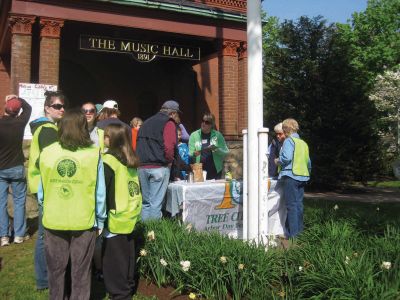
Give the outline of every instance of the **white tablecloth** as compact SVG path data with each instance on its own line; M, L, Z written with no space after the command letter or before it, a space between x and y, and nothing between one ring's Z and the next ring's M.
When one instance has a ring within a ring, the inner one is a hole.
M242 237L243 210L242 203L242 182L236 181L227 182L223 180L189 183L180 181L169 184L167 194L166 209L173 217L182 210L182 218L184 222L192 224L197 230L204 231L216 230L223 234L238 238ZM277 185L277 181L271 180L268 198L269 234L274 235L283 234L284 222L286 218L286 209L280 200L281 189Z

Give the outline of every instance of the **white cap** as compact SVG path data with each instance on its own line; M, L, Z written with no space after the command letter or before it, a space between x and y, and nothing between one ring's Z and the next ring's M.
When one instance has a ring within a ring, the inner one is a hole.
M106 100L103 104L103 106L101 110L105 109L103 108L118 109L118 103L116 101L112 100Z

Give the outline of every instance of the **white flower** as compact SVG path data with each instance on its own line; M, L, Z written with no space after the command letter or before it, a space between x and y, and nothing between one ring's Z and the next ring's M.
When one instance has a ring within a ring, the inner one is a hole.
M223 264L227 263L227 258L225 256L221 256L220 258L220 262Z
M160 260L161 265L165 267L169 264L162 258Z
M243 264L239 264L238 267L239 270L243 270L245 267L245 265Z
M380 208L378 207L377 206L376 211L380 211Z
M350 259L347 255L345 258L345 264L349 264L350 260Z
M381 265L381 268L384 269L389 270L391 267L391 262L389 262L383 261Z
M154 231L150 231L149 233L148 231L147 238L150 242L151 241L155 240L155 235Z
M298 269L300 272L303 271L303 267L301 266L299 266Z
M190 224L187 224L186 229L188 232L191 232L192 228L192 224L188 223Z
M192 293L190 293L188 297L190 298L188 299L196 299L196 294Z
M338 210L339 208L340 207L336 204L333 208L334 210Z
M140 256L144 256L143 257L147 255L147 251L145 249L141 249L140 252Z
M182 270L185 272L187 272L190 268L190 263L191 265L190 261L180 261L180 265L182 266Z
M277 242L273 239L269 239L268 242L268 246L273 247L277 247L278 246ZM267 251L267 248L266 249Z

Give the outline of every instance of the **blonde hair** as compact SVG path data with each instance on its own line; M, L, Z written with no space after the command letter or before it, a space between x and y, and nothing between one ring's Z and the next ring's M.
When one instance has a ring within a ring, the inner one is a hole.
M134 117L130 122L130 126L134 128L136 128L139 124L139 123L143 124L143 120L142 119L138 117Z
M283 131L286 136L290 136L291 134L296 133L298 132L299 128L298 122L294 119L290 118L286 119L282 122L282 127Z

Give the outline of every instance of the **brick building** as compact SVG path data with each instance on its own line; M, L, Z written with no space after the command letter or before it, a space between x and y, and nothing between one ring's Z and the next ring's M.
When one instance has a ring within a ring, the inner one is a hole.
M86 101L101 103L108 98L119 101L123 120L128 121L135 116L146 118L156 112L166 99L175 99L179 101L183 112L182 121L190 131L199 128L203 111L209 110L216 115L218 129L222 132L228 141L240 140L241 130L247 126L247 68L246 45L246 0L168 0L164 1L138 0L64 0L0 0L0 112L4 105L2 100L6 94L18 92L18 83L30 83L57 84L69 98L70 106L76 106Z

